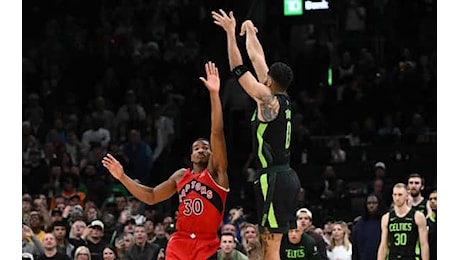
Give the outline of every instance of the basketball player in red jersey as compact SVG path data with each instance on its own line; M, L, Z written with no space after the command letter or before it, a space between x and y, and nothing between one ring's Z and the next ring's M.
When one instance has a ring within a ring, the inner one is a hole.
M223 218L226 199L229 189L229 185L227 173L227 160L226 143L224 137L222 107L219 95L220 81L218 70L214 63L208 62L205 66L207 78L199 77L210 93L211 113L211 128L210 141L203 139L196 140L192 145L191 157L192 167L187 169L183 168L176 171L167 180L153 188L137 183L125 174L122 166L111 154L107 154L102 161L103 166L107 168L113 176L117 179L137 198L149 205L155 204L168 199L177 191L179 198L179 212L176 224L176 231L169 240L166 250L166 259L171 260L213 259L216 255L220 242L217 234Z

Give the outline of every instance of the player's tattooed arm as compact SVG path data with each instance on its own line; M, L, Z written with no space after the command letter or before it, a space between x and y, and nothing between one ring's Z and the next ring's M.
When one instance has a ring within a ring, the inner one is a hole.
M263 94L258 97L258 98L261 102L259 104L259 119L263 121L264 122L268 122L272 121L277 117L279 109L279 104L278 100L275 95L269 94Z

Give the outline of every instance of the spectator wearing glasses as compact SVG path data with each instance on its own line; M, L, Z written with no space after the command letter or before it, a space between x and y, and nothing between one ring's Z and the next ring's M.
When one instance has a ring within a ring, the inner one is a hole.
M353 249L353 260L372 260L377 259L377 253L380 242L381 234L380 220L386 210L386 207L379 196L374 194L367 195L364 203L363 212L355 221L351 238Z
M89 250L86 246L79 246L75 251L74 260L91 260L91 254Z

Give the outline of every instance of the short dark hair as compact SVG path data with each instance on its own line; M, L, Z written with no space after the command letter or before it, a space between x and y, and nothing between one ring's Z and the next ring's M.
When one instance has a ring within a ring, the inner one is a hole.
M229 232L225 232L221 234L220 237L221 238L224 236L230 236L234 239L235 239L235 235L233 233Z
M54 228L55 227L64 227L67 231L68 227L67 222L63 220L57 220L53 222L52 222L51 226L53 230Z
M281 62L276 62L271 65L269 69L268 74L272 79L274 81L280 85L284 90L288 89L293 80L293 72L291 68L286 64Z
M418 173L411 173L408 178L408 179L413 178L420 178L421 180L421 184L424 185L425 185L425 181L424 177L420 176L422 175Z
M196 144L194 143L199 141L202 142L206 142L210 144L210 141L206 138L197 138L197 139L193 141L190 147L190 153L194 152L193 151L193 145Z

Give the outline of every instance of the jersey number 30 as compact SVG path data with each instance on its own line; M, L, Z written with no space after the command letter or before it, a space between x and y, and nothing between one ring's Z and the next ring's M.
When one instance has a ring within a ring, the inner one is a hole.
M407 234L405 233L395 233L394 236L395 239L394 244L396 246L405 246L407 243Z
M183 212L183 213L185 216L189 216L192 214L197 215L201 215L203 211L203 202L200 198L196 198L194 199L188 199L184 200L184 204L185 208Z

